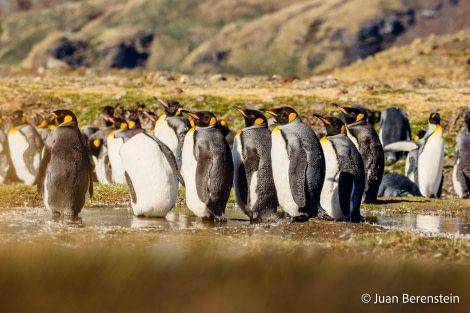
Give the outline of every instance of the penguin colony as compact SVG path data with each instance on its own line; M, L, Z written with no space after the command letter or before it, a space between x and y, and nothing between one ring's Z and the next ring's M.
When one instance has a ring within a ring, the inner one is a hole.
M233 106L245 123L245 127L236 134L229 129L226 121L220 120L210 111L191 112L183 109L178 101L154 98L165 111L159 118L153 112L144 112L143 107L116 115L114 107L106 106L101 113L101 126L86 125L80 131L75 113L68 110L58 110L48 114L33 112L28 120L21 110L13 112L4 119L0 108L0 183L19 181L28 185L36 184L45 206L53 214L78 215L86 202L87 195L93 196L93 181L103 184L126 183L129 189L131 206L136 216L163 217L175 206L179 187L184 186L187 206L197 217L218 222L226 222L225 209L232 187L239 208L254 222L278 220L278 206L295 221L306 221L311 218L322 218L351 222L362 222L360 203L375 203L378 196L413 196L440 197L443 177L444 141L439 112L432 112L429 117L428 130L412 140L408 119L405 110L393 107L381 112L368 112L364 107L346 107L334 104L342 115L338 117L313 114L325 127L324 136L317 136L311 127L305 123L292 107L284 106L266 109L254 110ZM459 197L468 198L470 194L470 112L465 115L466 128L457 135L456 156L453 177L454 188ZM407 155L405 175L388 174L383 177L385 161L392 162ZM378 135L373 125L380 117L380 130ZM267 116L275 120L269 126Z

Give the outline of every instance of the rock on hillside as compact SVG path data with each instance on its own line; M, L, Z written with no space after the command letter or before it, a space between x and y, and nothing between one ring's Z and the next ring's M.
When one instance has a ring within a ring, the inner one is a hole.
M394 46L410 43L417 37L427 36L431 33L440 34L449 34L470 26L470 2L460 0L397 0L393 1L377 0L288 0L284 1L270 0L201 0L197 1L147 0L138 0L130 2L123 0L7 0L0 3L0 63L29 66L67 66L71 67L92 66L107 68L143 68L151 70L168 70L192 73L279 74L300 76L327 72L337 67L347 65Z

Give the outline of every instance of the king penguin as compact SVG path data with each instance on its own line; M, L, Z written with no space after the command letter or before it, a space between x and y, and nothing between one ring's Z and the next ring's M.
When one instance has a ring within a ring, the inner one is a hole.
M436 112L432 112L429 117L428 129L422 140L424 142L419 149L417 162L418 180L417 184L421 193L424 197L439 198L442 190L443 174L444 150L444 139L442 126L440 124L440 115Z
M25 185L32 185L36 183L36 178L38 173L42 149L44 144L39 134L36 130L34 126L27 122L22 110L18 110L9 115L11 126L8 136L9 149L12 162L18 177Z
M271 134L266 117L260 112L256 110L242 109L233 105L233 107L241 113L245 121L245 128L236 134L234 138L232 150L232 157L234 164L234 175L233 184L237 203L244 213L249 216L251 221L272 221L277 220L277 208L278 204L276 190L273 179L271 159Z
M189 209L197 216L206 219L222 222L226 222L225 211L226 205L229 197L233 179L233 164L231 151L223 135L216 127L217 119L213 113L207 111L187 112L187 114L193 118L195 127L189 130L185 137L182 152L182 164L181 171L186 187L186 203Z
M378 135L372 125L365 121L365 115L359 110L355 108L343 107L337 104L333 104L344 114L344 119L347 126L348 136L356 146L363 160L366 177L366 183L363 195L363 203L376 203L378 190L383 176L385 164L384 153L383 148Z
M291 216L294 221L306 221L310 218L317 217L320 211L324 212L320 204L320 196L323 185L325 174L325 160L322 148L316 135L312 128L303 122L296 111L290 107L286 106L278 108L262 110L273 116L277 123L272 132L272 145L271 154L274 182L276 189L279 203L283 210Z
M326 135L319 140L325 156L326 163L326 167L324 183L321 193L321 205L327 212L332 217L336 220L352 222L360 222L364 221L360 211L363 191L365 187L365 175L362 158L359 152L354 144L347 135L346 127L342 121L335 117L324 117L315 113L314 116L321 120L325 126L326 130Z
M155 96L154 98L161 103L164 108L165 113L159 117L155 124L154 135L169 147L175 156L178 166L181 167L181 158L182 148L185 136L191 127L189 120L184 116L182 116L183 109L178 101L172 100L164 100Z
M406 111L402 108L394 107L389 107L382 111L380 122L379 137L382 144L384 146L394 142L409 140L411 139L411 133L410 126L408 118ZM405 155L403 152L385 152L385 158L387 162L393 163Z
M470 110L465 115L465 120L466 128L462 129L458 134L456 140L456 149L455 162L453 170L453 186L455 191L460 198L470 198Z
M56 215L70 215L75 216L80 213L85 203L87 192L91 198L93 194L92 167L90 158L90 154L85 140L80 131L77 124L77 119L74 113L68 110L55 110L50 117L57 120L60 125L50 133L45 143L42 156L38 177L38 193L43 196L43 200L46 208Z
M145 132L141 132L125 140L119 152L124 169L126 181L129 188L131 199L131 205L135 216L156 217L165 217L169 211L173 208L176 202L178 193L178 179L184 187L184 182L178 170L174 155L168 147L156 137Z

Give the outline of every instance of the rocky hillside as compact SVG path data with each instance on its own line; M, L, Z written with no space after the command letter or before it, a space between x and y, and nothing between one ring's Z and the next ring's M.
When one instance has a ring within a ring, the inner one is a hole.
M377 0L311 0L307 1L295 0L278 1L274 0L199 0L195 1L145 0L128 1L118 0L5 0L0 3L0 64L53 67L72 67L91 66L107 68L144 68L150 70L165 70L192 73L277 74L302 76L327 72L339 66L347 65L393 46L398 46L412 42L417 37L425 37L431 34L448 34L470 27L470 2L459 0L397 0L393 1Z

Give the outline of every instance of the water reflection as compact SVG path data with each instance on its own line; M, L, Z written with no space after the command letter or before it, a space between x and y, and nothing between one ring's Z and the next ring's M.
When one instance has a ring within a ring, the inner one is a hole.
M366 212L366 221L372 223L387 227L408 230L413 230L427 233L450 234L470 235L470 221L464 218L432 215L414 214L409 213L407 214L395 214L385 211L381 211L377 212Z

